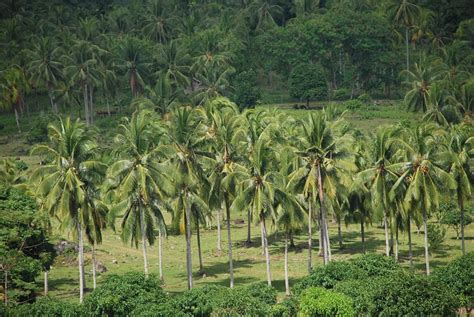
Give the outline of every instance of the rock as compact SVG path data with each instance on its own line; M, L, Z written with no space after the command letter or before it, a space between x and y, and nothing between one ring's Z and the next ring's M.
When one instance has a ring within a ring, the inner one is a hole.
M71 250L78 252L78 246L76 243L67 241L66 240L62 240L58 242L54 247L58 254L62 254Z
M113 259L112 262L114 264L118 264L118 261L115 259Z
M96 271L100 273L104 273L107 272L107 269L104 264L99 261L97 261L96 264Z

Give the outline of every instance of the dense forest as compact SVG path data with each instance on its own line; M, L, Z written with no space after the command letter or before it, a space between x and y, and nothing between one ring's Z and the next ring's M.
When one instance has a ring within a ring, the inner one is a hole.
M468 0L269 0L101 0L1 1L0 7L0 264L3 304L0 314L8 316L323 316L438 315L469 314L474 304L473 198L474 170L474 9ZM117 261L118 256L128 256L125 246L139 250L140 260ZM108 274L100 259L110 260L114 266Z

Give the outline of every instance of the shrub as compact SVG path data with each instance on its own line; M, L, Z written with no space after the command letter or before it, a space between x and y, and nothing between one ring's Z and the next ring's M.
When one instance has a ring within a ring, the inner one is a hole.
M293 290L294 294L298 295L305 289L311 287L315 287L319 286L330 289L334 287L337 282L352 279L362 278L368 276L365 272L353 264L349 262L338 261L334 261L325 266L321 266L314 269L312 273L308 276L302 279L299 283L294 286Z
M233 86L235 93L235 101L239 106L242 109L253 107L257 104L257 102L261 97L261 91L258 85L258 80L256 72L253 69L248 71L244 71L236 75Z
M302 64L295 66L291 72L288 82L288 86L290 96L308 102L313 99L322 100L327 98L327 85L323 69L320 65L314 64Z
M286 298L281 302L276 304L271 307L270 316L275 317L292 317L297 315L298 307L298 303L295 297L289 297L291 298Z
M212 301L215 296L218 292L222 292L225 288L214 286L206 286L202 288L196 288L185 292L177 296L173 301L173 303L177 310L185 314L195 316L210 316L212 309Z
M338 292L342 293L352 298L353 302L353 306L358 316L374 316L377 308L374 302L374 296L384 287L383 285L386 278L375 277L370 278L354 280L343 281L337 284L334 290Z
M392 257L388 257L380 254L372 253L362 255L354 259L352 262L354 266L363 271L369 276L387 276L392 274L396 271L402 270L400 266Z
M142 304L136 307L130 315L136 317L182 317L191 316L188 314L186 314L178 309L171 303L162 303L160 304Z
M22 316L39 317L70 317L81 316L81 307L77 305L58 300L50 297L42 297L35 302L31 304L27 304L18 306L8 311L7 316L18 317Z
M446 229L443 227L437 224L429 223L427 227L430 250L435 251L433 250L438 250L442 243L444 242L446 234Z
M128 315L137 307L141 305L152 304L160 304L164 303L168 300L160 285L160 281L156 276L151 275L146 279L143 273L132 272L122 275L109 275L104 283L93 291L84 301L84 307L90 314L100 316L124 316Z
M273 305L276 303L277 293L276 289L270 286L264 282L259 282L261 283L256 283L245 286L241 289L241 291L258 300L262 303L269 305Z
M216 293L213 299L213 309L211 316L217 317L232 316L268 316L270 312L271 307L264 303L253 297L243 288L228 289L226 288Z
M357 99L359 101L363 103L364 104L368 104L372 102L372 98L368 93L364 93L360 95L359 95Z
M349 98L350 96L349 90L345 88L341 88L332 91L332 99L337 100L345 100Z
M299 303L300 311L302 316L355 316L355 312L353 308L353 303L350 297L338 292L317 287L318 288L310 288L306 290L301 294Z
M360 101L356 99L351 99L353 100L348 100L344 102L344 106L349 110L355 110L360 108L365 105Z
M454 260L445 267L435 272L433 279L443 283L449 287L460 300L460 304L468 310L472 309L474 304L474 252L470 252Z
M53 115L48 115L42 114L34 123L31 128L28 132L26 138L28 143L31 144L39 143L44 142L47 140L48 132L48 128L47 130L48 125L50 122L54 122L58 118Z

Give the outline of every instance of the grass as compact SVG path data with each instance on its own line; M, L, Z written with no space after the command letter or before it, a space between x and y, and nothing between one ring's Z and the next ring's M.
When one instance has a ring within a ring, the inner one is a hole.
M246 224L232 225L233 253L236 285L266 280L265 259L261 251L259 226L252 226L252 245L246 246ZM202 249L205 275L197 275L199 269L197 252L196 235L192 236L194 282L197 287L207 284L227 286L229 282L227 256L227 245L226 232L222 231L222 249L220 253L216 247L217 229L202 230ZM121 274L131 271L143 271L142 247L135 248L121 241L118 235L106 229L103 244L97 247L98 254L96 258L108 268L108 272L98 276L99 285L106 275L114 273ZM164 266L164 289L172 294L186 290L185 242L184 235L171 235L163 242ZM77 300L78 292L78 270L74 260L69 264L60 264L63 259L59 258L50 273L50 295L73 301ZM343 228L343 249L338 249L337 236L337 227L335 223L329 223L333 260L341 260L350 258L360 254L362 249L358 225L352 225ZM290 284L292 285L307 274L307 236L303 233L295 238L296 249L289 251L289 267ZM284 290L283 251L284 243L282 234L272 231L269 239L273 282L282 297ZM440 249L432 252L430 262L434 270L461 255L460 240L456 240L454 231L449 229L446 238ZM366 237L367 252L385 253L383 228L374 226L367 228ZM415 230L412 235L416 270L424 271L423 233ZM406 233L400 233L400 261L404 266L408 266L408 239ZM156 245L148 249L150 271L158 275L158 253ZM470 242L474 237L474 224L466 227L466 252L474 251L474 244ZM87 287L92 288L90 250L86 254ZM322 265L322 258L317 256L318 242L318 234L314 233L314 251L313 262L315 266ZM244 214L233 214L230 219L246 219ZM42 289L42 280L38 279L38 294Z

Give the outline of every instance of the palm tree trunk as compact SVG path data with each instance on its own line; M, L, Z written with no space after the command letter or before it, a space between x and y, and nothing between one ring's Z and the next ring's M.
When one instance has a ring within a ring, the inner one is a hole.
M224 196L226 212L227 229L228 247L229 266L230 284L230 288L233 288L234 286L233 264L232 253L232 247L231 232L230 215L230 211L229 200L227 194L225 192Z
M395 244L394 248L395 254L395 260L398 261L399 257L399 248L398 250L399 244L399 240L398 221L397 223L395 235Z
M341 221L342 220L338 219L338 235L339 249L342 249L343 247L342 234L341 225Z
M93 107L94 109L93 102L93 88L92 86L89 90L89 107L90 119L90 123L93 124L94 118L94 112Z
M109 100L108 97L106 102L108 115L110 118L111 112L110 114L110 109Z
M325 226L324 230L325 232L326 246L328 262L330 262L332 257L331 246L330 242L329 233L328 224L326 220L324 220L324 224Z
M19 115L17 110L15 106L14 108L15 117L17 128L19 133L21 133L21 131L19 119Z
M248 211L248 215L247 216L248 220L247 227L247 237L246 244L249 245L251 244L251 214L251 210L249 207Z
M427 216L426 211L427 210L423 209L423 216L424 236L424 242L425 254L426 274L429 275L430 275L429 256L428 236L427 227Z
M408 240L409 246L409 259L410 267L413 267L413 256L412 245L411 228L411 223L410 214L408 214L407 221Z
M264 231L263 224L261 221L261 227L260 225L261 231L261 239L262 251L262 255L266 254L265 253L265 244Z
M329 261L328 255L328 248L330 247L328 235L327 230L327 226L325 217L324 202L323 185L321 169L321 165L319 163L318 165L318 185L320 204L321 223L320 225L321 229L321 233L323 241L322 246L323 250L323 254L324 264L327 265Z
M50 100L51 106L54 113L56 113L58 112L58 108L56 102L55 102L52 90L52 87L48 87L48 93Z
M186 253L187 269L188 289L192 289L192 267L191 246L191 221L190 223L191 213L190 206L187 205L190 203L186 203L185 208L185 223L186 229L185 227L186 233ZM186 198L189 198L187 192L186 194Z
M360 222L361 230L361 237L362 247L362 251L365 255L366 252L365 243L365 235L364 226L364 222L363 217Z
M458 192L458 203L460 211L460 215L461 225L460 230L461 228L461 243L462 255L466 254L465 253L465 243L464 224L465 220L464 211L464 204L463 199L460 192Z
M408 27L406 27L405 30L405 36L406 54L406 62L407 76L407 80L408 80L409 62L409 46L408 31Z
M145 277L148 277L148 269L147 250L146 244L147 238L145 224L145 219L144 212L142 208L140 208L140 222L142 237L142 247L143 251L144 267L144 271Z
M288 237L288 233L287 231L285 238L285 250L284 261L285 287L286 295L288 296L290 295L290 291L288 275L288 242L289 244Z
M97 284L96 277L96 264L95 247L95 243L93 243L92 246L92 266L93 284L93 289L96 289Z
M200 273L204 272L203 265L201 248L200 231L199 219L196 216L196 229L197 243L198 249L199 267L199 271Z
M8 304L8 272L6 266L4 269L4 305L7 306Z
M221 251L222 248L221 243L221 224L220 209L217 209L217 220L216 218L217 224L217 250L220 251Z
M267 280L269 286L271 286L271 278L270 259L268 247L267 233L266 228L265 221L263 217L263 215L261 215L261 220L263 231L264 247L266 260L266 264Z
M294 235L293 231L290 231L290 248L296 248L294 241Z
M90 125L89 116L88 96L88 88L86 83L84 86L83 96L84 100L84 112L86 124L88 126Z
M163 275L163 271L162 254L162 235L161 230L159 230L158 243L158 251L159 277L162 282L164 280Z
M383 220L384 224L385 240L386 248L386 256L390 256L389 255L390 250L389 243L388 224L386 223L388 222L387 217L386 211L384 211L384 216Z
M308 204L308 273L311 273L312 269L312 202L310 197Z
M47 296L48 294L48 270L45 270L44 273L44 296Z
M82 304L84 297L85 280L84 273L84 251L83 238L81 224L79 218L77 221L78 244L79 252L78 256L79 274L80 299L80 301L81 305Z

